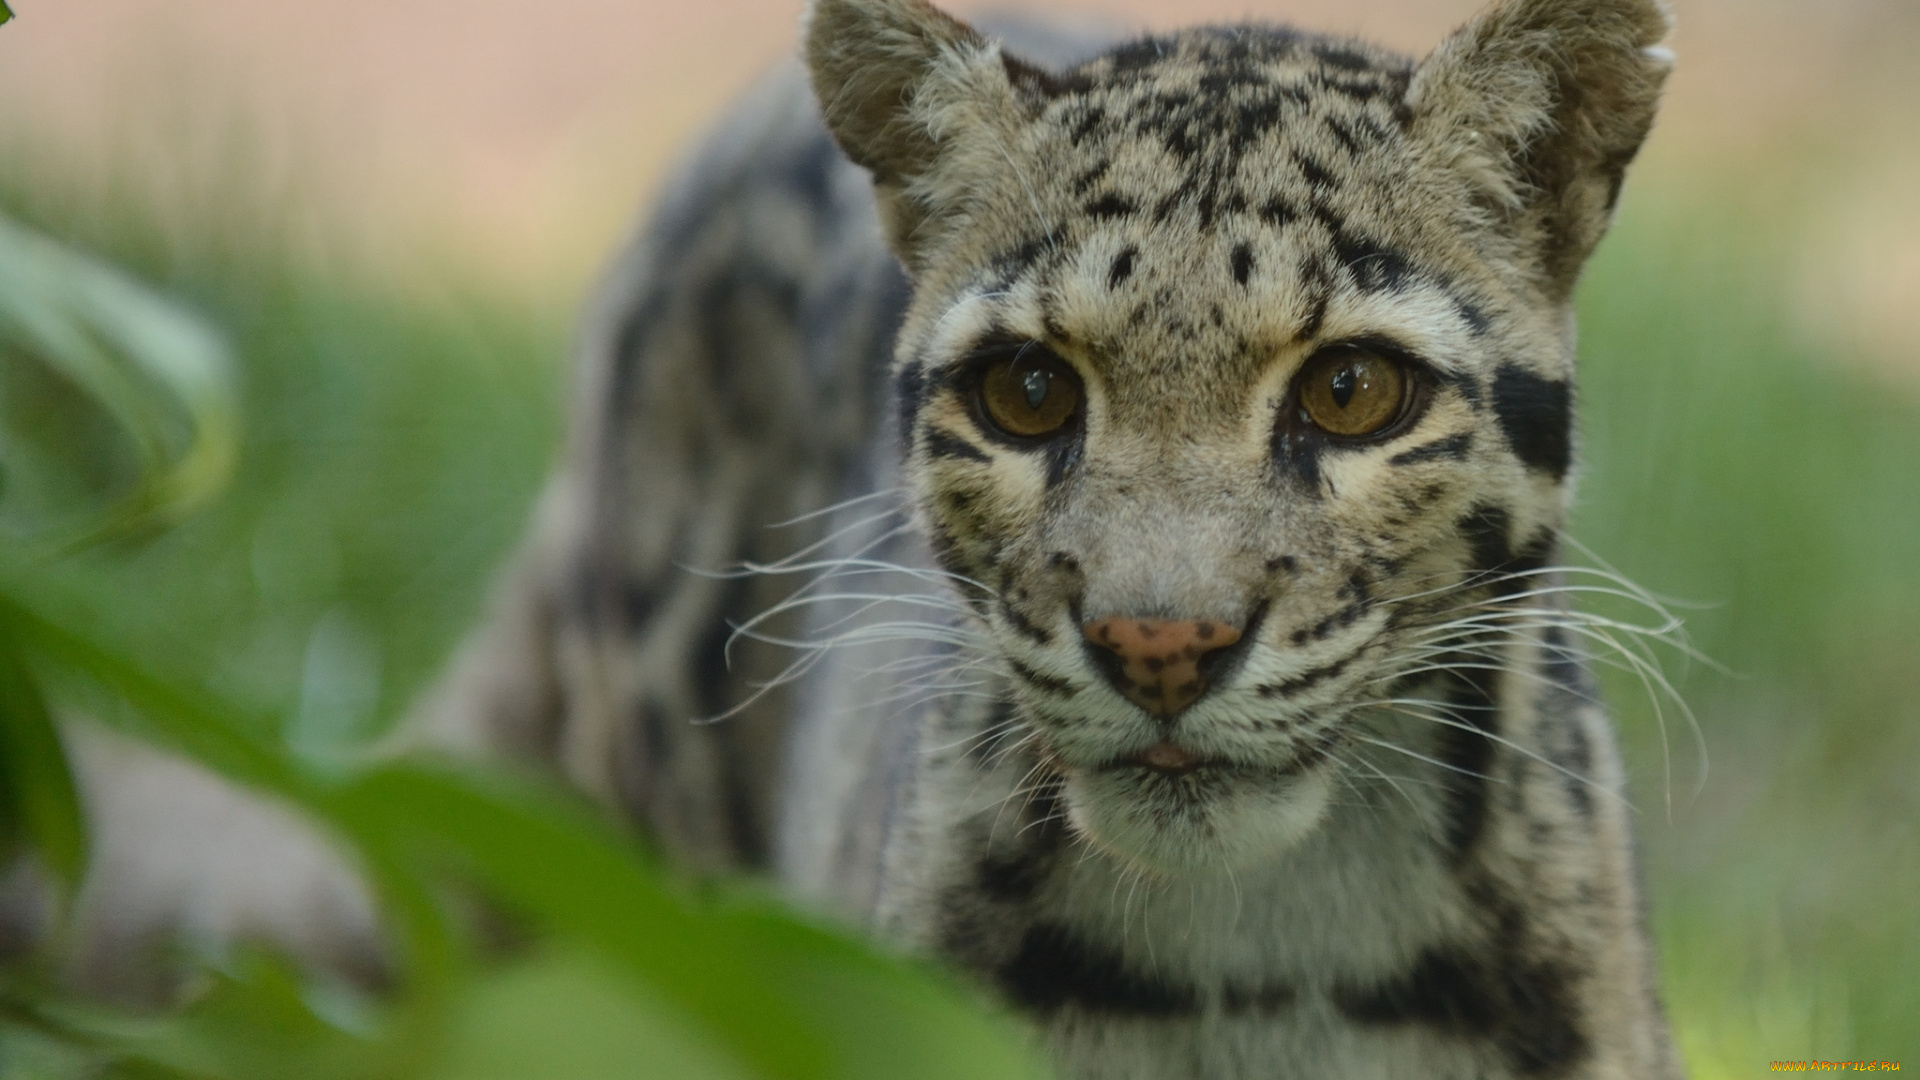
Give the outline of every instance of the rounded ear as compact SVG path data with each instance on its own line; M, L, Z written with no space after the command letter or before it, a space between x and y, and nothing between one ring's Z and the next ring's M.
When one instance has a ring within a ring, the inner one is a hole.
M991 140L1022 112L998 45L922 0L815 0L806 18L804 53L827 129L850 159L873 172L882 220L891 246L912 272L930 237L930 227L965 204L969 188L985 169L997 167L989 160ZM967 153L968 134L986 135L986 143Z
M1670 17L1659 0L1501 0L1443 42L1418 68L1408 92L1412 132L1440 161L1470 179L1494 214L1514 228L1535 252L1543 285L1558 298L1569 295L1582 265L1607 228L1625 171L1647 135L1673 56L1658 44L1670 30Z

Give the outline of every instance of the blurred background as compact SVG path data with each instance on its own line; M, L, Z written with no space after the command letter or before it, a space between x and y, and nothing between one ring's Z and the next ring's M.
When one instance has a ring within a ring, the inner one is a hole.
M490 570L513 544L558 443L570 325L599 269L679 149L739 88L793 47L799 0L552 0L533 6L490 0L11 0L19 18L0 29L0 213L127 269L222 332L237 361L242 430L237 478L216 503L176 529L49 566L73 621L109 635L151 668L274 718L289 753L318 760L380 733L408 704L478 610ZM1669 1009L1696 1077L1750 1076L1785 1058L1920 1060L1920 197L1920 5L1908 0L1678 0L1677 67L1663 116L1627 187L1617 223L1581 286L1583 468L1575 534L1598 558L1683 607L1693 646L1726 669L1665 657L1698 728L1625 677L1608 687L1626 741ZM458 1076L630 1075L635 1055L670 1053L631 1034L591 962L561 960L490 985L468 1002ZM125 470L61 380L12 363L0 372L0 539L66 513ZM1471 0L1316 0L1168 3L1031 4L1149 26L1250 17L1357 34L1420 54L1477 7ZM513 1031L582 1056L559 1071L514 1072Z

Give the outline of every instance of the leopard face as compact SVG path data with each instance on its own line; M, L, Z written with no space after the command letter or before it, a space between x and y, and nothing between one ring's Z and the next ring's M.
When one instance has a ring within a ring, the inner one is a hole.
M923 528L984 628L1041 768L1060 780L1070 820L1092 842L1144 868L1173 872L1236 865L1281 851L1310 831L1336 793L1353 746L1391 740L1407 711L1394 707L1435 669L1436 633L1546 564L1563 518L1571 459L1572 279L1600 232L1645 119L1626 139L1578 111L1657 89L1665 61L1645 48L1665 27L1621 16L1610 51L1545 59L1501 43L1559 10L1550 2L1499 6L1420 64L1355 44L1257 27L1208 28L1134 42L1065 72L1036 69L921 4L871 2L815 11L812 61L830 125L854 159L874 170L884 218L916 284L896 370L909 483ZM848 71L840 7L892 26L891 49ZM902 85L861 90L892 63ZM874 127L857 102L897 107Z

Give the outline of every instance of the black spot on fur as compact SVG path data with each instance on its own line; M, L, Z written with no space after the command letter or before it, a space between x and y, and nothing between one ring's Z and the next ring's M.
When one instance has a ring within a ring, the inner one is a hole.
M925 437L926 453L931 457L973 461L981 463L991 463L990 456L977 447L940 429L929 427Z
M1547 473L1556 480L1564 478L1570 464L1571 448L1571 389L1565 381L1545 379L1513 364L1503 364L1498 370L1492 387L1493 407L1499 423L1516 455L1529 467Z
M1113 74L1118 75L1137 74L1160 62L1165 54L1164 44L1154 37L1145 37L1121 46L1107 53Z
M1000 58L1010 80L1016 88L1043 99L1052 99L1075 94L1084 94L1093 88L1093 80L1085 74L1074 70L1058 74L1003 52Z
M1313 54L1327 66L1347 71L1360 72L1372 70L1374 64L1366 55L1351 47L1332 42L1318 42L1312 48Z
M1357 137L1353 129L1336 117L1329 116L1325 118L1325 123L1328 129L1349 155L1359 155L1361 147Z
M1527 961L1511 947L1498 951L1498 962L1490 963L1456 949L1428 949L1406 975L1361 993L1346 989L1334 994L1334 1005L1353 1022L1383 1026L1419 1024L1457 1036L1495 1042L1510 1067L1524 1076L1563 1077L1591 1051L1579 1025L1568 971L1548 961Z
M1231 253L1231 264L1233 276L1236 282L1243 286L1247 284L1253 267L1253 259L1249 244L1241 243L1234 246Z
M1071 186L1076 195L1083 195L1110 170L1112 163L1111 158L1102 160L1072 181Z
M1533 585L1532 577L1546 565L1553 552L1554 538L1551 530L1539 529L1516 550L1510 539L1511 519L1505 510L1488 504L1478 504L1456 523L1456 528L1468 542L1470 549L1470 568L1480 580L1488 582L1495 597L1511 595Z
M1089 106L1082 112L1069 131L1069 139L1073 145L1078 146L1105 118L1105 109L1099 106ZM1103 162L1100 169L1103 173L1111 162Z
M1303 258L1297 271L1306 295L1307 307L1295 340L1310 341L1318 334L1322 325L1330 302L1332 290L1327 270L1319 260L1311 258Z
M1275 197L1266 201L1258 208L1257 212L1261 219L1276 227L1282 227L1298 219L1298 211L1279 198Z
M1108 219L1133 215L1137 208L1135 203L1117 194L1108 193L1086 205L1083 212L1096 219Z
M1573 998L1572 973L1559 963L1522 956L1518 942L1506 941L1483 960L1480 951L1440 948L1426 950L1407 974L1363 991L1344 987L1333 995L1337 1009L1356 1023L1380 1026L1422 1025L1458 1037L1493 1042L1513 1070L1523 1076L1549 1078L1564 1076L1590 1053L1590 1046L1578 1023L1579 1011Z
M1335 230L1332 241L1337 259L1351 272L1358 286L1368 291L1398 291L1412 274L1410 263L1404 254L1364 236L1347 230Z
M1469 431L1454 434L1404 451L1389 459L1389 465L1400 466L1438 460L1458 460L1464 458L1473 445L1473 433Z
M1061 237L1057 232L1050 232L1043 235L1028 238L1015 247L996 256L992 261L995 267L1010 277L1017 276L1031 268L1045 254L1058 250Z
M998 971L998 980L1005 993L1017 1005L1045 1017L1068 1006L1095 1013L1142 1017L1165 1017L1192 1013L1198 1009L1197 995L1191 988L1177 987L1158 978L1129 968L1118 952L1080 939L1066 927L1042 922L1028 928L1014 957Z
M1461 297L1456 296L1451 298L1456 310L1468 325L1471 332L1477 336L1483 335L1490 326L1491 319L1482 308L1473 302Z
M1137 248L1129 246L1116 256L1110 269L1107 282L1110 289L1116 288L1130 277L1134 268L1134 263L1138 253Z
M1479 504L1456 523L1456 528L1468 542L1470 548L1471 570L1484 575L1498 574L1512 562L1513 556L1509 535L1512 519L1504 509L1488 504Z
M1329 169L1305 153L1294 152L1293 160L1309 184L1318 189L1329 189L1335 186L1335 178Z
M977 881L983 895L992 900L1004 903L1022 903L1032 898L1037 892L1044 879L1044 868L1038 860L1024 853L1003 855L990 855L982 860L978 868Z

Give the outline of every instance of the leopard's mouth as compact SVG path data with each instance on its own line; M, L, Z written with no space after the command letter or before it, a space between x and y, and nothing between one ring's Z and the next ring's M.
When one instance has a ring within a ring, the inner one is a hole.
M1235 776L1279 780L1296 776L1312 768L1326 758L1330 749L1323 743L1308 744L1283 763L1245 761L1202 751L1176 741L1167 740L1152 744L1136 752L1111 759L1098 767L1100 771L1142 773L1153 778L1176 779L1193 776L1229 778Z

